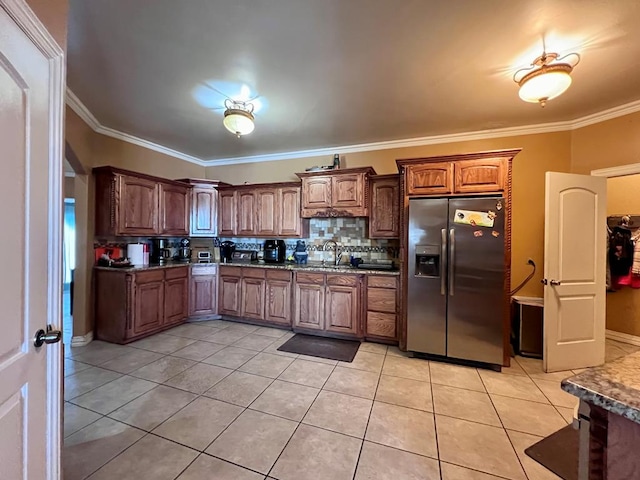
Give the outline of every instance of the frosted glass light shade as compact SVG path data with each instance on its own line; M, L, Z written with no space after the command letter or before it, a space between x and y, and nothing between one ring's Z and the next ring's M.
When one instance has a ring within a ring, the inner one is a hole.
M522 100L527 102L544 104L549 100L559 96L567 90L571 84L572 80L570 75L571 67L567 65L562 68L550 68L546 66L527 75L519 82L520 86L519 95Z
M253 131L255 127L252 114L243 110L235 109L227 109L224 114L223 124L229 131L240 137L240 136L249 134Z

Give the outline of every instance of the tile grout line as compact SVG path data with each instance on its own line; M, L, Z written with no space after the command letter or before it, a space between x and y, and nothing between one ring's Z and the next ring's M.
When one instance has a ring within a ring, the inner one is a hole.
M434 425L434 433L436 445L436 451L438 466L439 476L440 480L443 480L442 471L442 462L440 456L440 448L438 439L437 426L436 408L435 403L435 398L433 390L433 380L431 370L431 361L428 362L429 378L429 385L431 397L432 410L434 411L432 413ZM477 368L476 371L477 374Z

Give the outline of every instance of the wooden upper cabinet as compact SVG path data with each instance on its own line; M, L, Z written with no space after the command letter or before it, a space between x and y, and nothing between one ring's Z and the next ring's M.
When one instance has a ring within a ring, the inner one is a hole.
M443 162L441 163L429 163L421 165L411 165L407 167L406 174L406 190L409 195L424 194L448 194L453 192L453 164L449 162Z
M189 188L172 184L166 184L160 183L160 235L185 236L189 236L189 225L190 209Z
M296 173L302 179L302 207L301 214L303 218L322 217L351 217L368 216L369 177L376 172L370 167L328 171Z
M237 221L237 235L244 236L250 236L255 234L256 228L256 196L254 191L243 190L238 192Z
M114 234L119 235L154 235L158 233L159 193L159 183L147 179L121 175L119 179L119 190L117 210L118 214L118 220Z
M507 168L506 161L501 158L488 158L486 159L462 160L454 164L455 180L454 192L461 193L499 192L504 190L506 181Z
M201 236L208 237L217 235L217 198L218 194L216 188L206 188L193 186L191 195L192 201L191 214L190 233L192 237L196 237Z
M218 202L219 206L218 211L218 236L234 236L237 232L237 196L235 191L231 190L220 190L218 194Z
M280 199L279 190L274 188L267 188L255 190L255 197L257 214L256 215L256 230L254 233L259 236L275 236L280 234L279 221L281 216ZM242 195L239 196L242 200Z
M369 238L399 238L400 202L400 175L382 175L371 177L371 193L370 197L371 201L369 212Z
M279 190L279 203L280 205L278 213L279 217L279 235L283 236L298 237L304 234L305 221L308 226L308 220L302 220L301 215L301 188L299 187L284 187Z
M302 204L304 209L319 209L330 208L332 205L332 186L331 177L325 176L319 177L302 178Z

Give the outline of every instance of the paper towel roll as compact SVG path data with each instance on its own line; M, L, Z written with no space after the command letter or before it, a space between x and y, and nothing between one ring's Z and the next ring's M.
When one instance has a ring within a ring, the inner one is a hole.
M144 266L144 244L128 244L127 251L127 255L132 265L137 266Z

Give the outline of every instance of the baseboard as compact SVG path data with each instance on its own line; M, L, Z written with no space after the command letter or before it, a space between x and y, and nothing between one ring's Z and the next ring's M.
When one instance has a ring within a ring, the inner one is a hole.
M214 320L218 320L222 318L221 315L217 314L211 314L213 315L209 315L194 317L189 317L187 320L188 323L194 323L207 321Z
M640 346L640 337L638 336L628 334L606 329L606 338L624 343L631 344L631 345Z
M71 347L79 347L88 345L93 339L94 335L93 331L91 331L86 334L82 336L73 336L71 340Z

